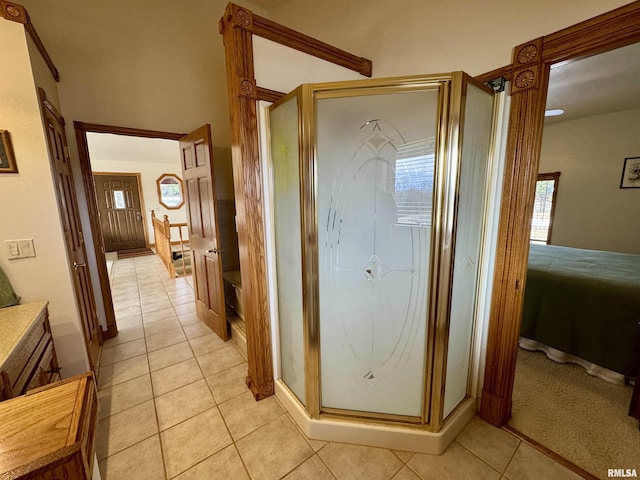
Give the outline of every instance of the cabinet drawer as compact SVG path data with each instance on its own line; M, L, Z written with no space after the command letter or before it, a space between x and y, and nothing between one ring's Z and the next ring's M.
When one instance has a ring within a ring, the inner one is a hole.
M52 355L52 350L53 346L51 334L47 332L40 340L39 344L35 348L27 362L22 372L15 383L12 388L14 396L20 395L26 392L34 377L39 377L41 361L49 349L49 355Z
M49 337L44 352L32 375L28 385L25 390L26 391L43 386L56 381L59 380L59 369L54 354L53 343ZM45 340L47 340L47 336L44 336Z
M31 374L36 366L40 357L44 352L47 343L51 341L51 335L46 330L44 317L37 322L18 347L13 353L9 362L3 373L11 389L12 397L21 394L31 379Z

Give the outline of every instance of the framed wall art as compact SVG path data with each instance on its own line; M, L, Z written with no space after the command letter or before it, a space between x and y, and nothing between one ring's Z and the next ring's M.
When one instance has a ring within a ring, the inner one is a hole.
M11 143L9 132L5 130L0 130L0 173L17 173L18 171Z
M640 188L640 157L630 157L625 159L622 174L620 188Z

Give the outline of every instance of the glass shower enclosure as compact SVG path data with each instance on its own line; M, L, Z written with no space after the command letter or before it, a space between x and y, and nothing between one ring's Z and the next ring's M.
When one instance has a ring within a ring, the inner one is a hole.
M488 166L492 147L494 92L460 72L438 75L302 85L270 107L268 129L270 195L275 259L275 291L280 384L294 397L309 418L367 422L401 427L410 426L436 432L469 396L472 351L484 226Z

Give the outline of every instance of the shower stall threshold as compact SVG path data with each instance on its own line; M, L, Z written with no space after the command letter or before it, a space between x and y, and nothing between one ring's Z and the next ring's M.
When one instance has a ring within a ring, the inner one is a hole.
M275 381L275 391L276 397L288 412L305 435L312 439L318 440L357 444L436 455L440 455L472 419L476 413L475 409L476 401L470 397L460 404L438 433L413 427L393 426L344 420L326 419L310 419L299 402L281 381Z

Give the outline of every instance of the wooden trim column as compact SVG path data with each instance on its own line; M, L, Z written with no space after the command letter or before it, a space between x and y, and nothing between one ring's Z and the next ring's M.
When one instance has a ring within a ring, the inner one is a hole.
M548 68L542 61L542 37L515 48L514 53L511 93L512 98L507 143L498 239L484 381L480 414L483 419L499 427L507 421L510 415L522 307L524 294L527 262L521 260L527 258L529 246L528 242L542 136L545 103L548 81Z
M219 24L225 47L230 118L232 131L232 156L238 232L240 265L243 293L243 305L246 322L246 332L248 363L247 384L257 401L272 394L274 390L272 352L268 300L263 205L262 176L260 163L257 121L256 84L254 73L252 39L253 13L234 4L229 4Z

